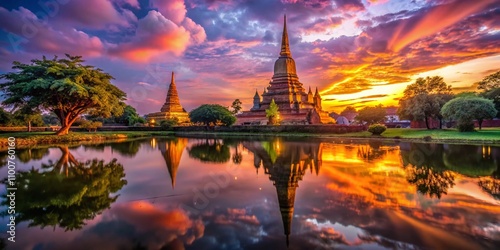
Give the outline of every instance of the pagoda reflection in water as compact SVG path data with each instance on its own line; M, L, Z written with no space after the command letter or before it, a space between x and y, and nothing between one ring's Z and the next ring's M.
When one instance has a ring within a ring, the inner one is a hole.
M277 191L278 201L282 218L287 245L288 247L294 210L294 206L296 191L298 183L309 169L312 174L313 170L318 176L321 165L322 151L322 144L318 142L293 142L277 139L273 141L263 141L243 142L243 146L254 154L254 163L257 173L262 165L265 174L269 175L269 178L273 183Z
M164 141L158 142L158 147L166 163L171 180L172 189L175 188L176 175L184 149L185 149L188 140L185 138L174 138L176 139L171 139Z

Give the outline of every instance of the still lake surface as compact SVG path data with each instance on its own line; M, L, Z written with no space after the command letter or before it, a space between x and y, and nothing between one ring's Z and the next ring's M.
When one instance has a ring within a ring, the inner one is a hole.
M9 249L293 249L493 249L500 245L500 147L484 145L464 145L322 139L299 139L264 137L243 139L169 138L151 138L120 142L59 146L17 150L16 243L6 242ZM0 154L1 178L6 178L6 151ZM6 238L8 218L3 216L0 227L2 238ZM5 213L7 208L3 198L1 212ZM1 187L5 195L5 183Z

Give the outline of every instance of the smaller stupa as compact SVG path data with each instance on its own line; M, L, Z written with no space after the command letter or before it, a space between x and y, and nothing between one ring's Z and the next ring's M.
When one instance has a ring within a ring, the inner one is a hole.
M176 87L175 80L174 72L172 72L171 82L168 89L166 100L161 109L160 112L153 113L147 114L147 119L150 124L159 124L162 120L177 119L179 123L189 123L190 121L189 116L185 109L181 106L180 101Z

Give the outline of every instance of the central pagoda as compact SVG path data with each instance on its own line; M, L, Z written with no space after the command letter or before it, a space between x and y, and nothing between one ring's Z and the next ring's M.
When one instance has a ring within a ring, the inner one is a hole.
M171 82L168 89L166 100L159 112L147 114L147 119L149 123L155 123L159 124L161 121L166 120L173 119L177 119L179 123L189 123L190 121L189 116L185 109L181 106L175 82L174 72L172 72Z
M282 38L280 56L275 62L274 67L274 73L268 87L265 88L261 98L256 90L253 100L253 106L249 111L245 111L241 114L237 116L237 124L243 125L258 124L266 124L267 122L265 111L269 106L273 99L279 108L281 124L317 124L333 122L332 118L328 116L328 113L322 110L321 101L322 100L317 88L314 95L310 87L307 93L299 79L297 74L295 62L291 55L286 23L286 16L285 14Z

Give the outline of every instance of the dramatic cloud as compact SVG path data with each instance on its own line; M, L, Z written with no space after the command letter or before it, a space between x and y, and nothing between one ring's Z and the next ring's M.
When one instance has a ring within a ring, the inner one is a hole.
M56 21L63 23L63 25L72 24L79 28L102 29L109 28L114 25L124 27L129 25L129 21L135 19L135 17L130 11L122 9L118 10L114 7L112 1L102 0L90 0L86 1L68 1L64 4L60 4L56 1L47 2L47 6L52 5L55 7L49 6L53 8L48 14L56 19ZM139 8L137 0L135 1L123 1L134 7Z
M0 6L0 22L4 31L8 32L6 37L9 42L7 49L15 53L23 50L34 53L35 52L53 54L69 53L92 57L101 55L104 51L104 46L99 37L92 36L82 31L68 27L60 30L56 30L40 19L32 12L26 8L20 7L11 11ZM19 22L12 22L12 20L22 20Z
M152 10L144 18L139 20L138 26L136 33L131 42L120 44L117 47L110 50L111 54L121 56L132 61L145 62L150 61L153 57L161 55L166 52L172 52L173 54L180 55L187 47L190 37L190 33L183 27L177 25L170 20L165 18L162 14L156 11Z
M500 4L494 0L476 1L449 0L445 1L329 0L284 0L280 1L258 0L251 1L237 0L130 0L80 1L76 0L56 5L52 2L41 4L2 3L0 10L0 55L7 60L0 62L1 71L9 70L8 61L20 60L25 62L34 57L68 53L81 55L105 70L113 73L119 87L127 91L130 103L137 105L140 113L156 112L165 97L164 88L169 80L167 76L150 82L147 64L160 64L162 71L178 71L179 91L183 105L190 110L204 103L218 103L227 106L236 98L242 100L244 109L250 108L255 89L262 91L272 77L273 63L278 58L284 13L286 14L292 54L295 59L300 80L305 86L318 87L325 101L324 109L337 111L350 100L363 99L358 105L395 105L404 88L418 77L439 69L452 68L438 72L458 91L472 85L490 72L496 72L500 53ZM453 68L461 68L466 63L474 74L465 75L457 81ZM363 97L382 94L387 96L369 99ZM149 87L137 82L148 83Z

